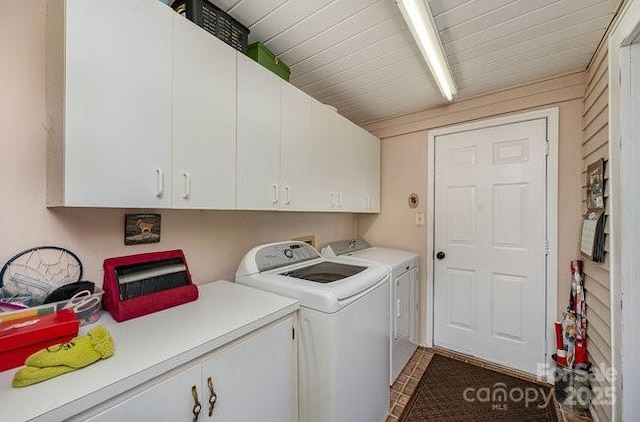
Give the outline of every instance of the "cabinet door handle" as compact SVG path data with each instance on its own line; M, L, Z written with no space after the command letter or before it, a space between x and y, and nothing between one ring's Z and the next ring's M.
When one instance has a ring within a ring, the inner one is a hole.
M335 207L336 203L336 194L335 192L331 192L331 203L330 207Z
M365 209L370 209L370 198L368 197L363 198L365 199Z
M193 385L191 391L192 396L194 401L194 405L192 409L193 418L193 422L197 422L198 419L202 408L201 404L198 399L198 395L197 390L195 385Z
M279 193L279 189L277 184L272 184L272 193L273 193L272 197L272 201L270 201L274 204L277 204L278 202Z
M338 192L337 195L338 199L338 203L337 205L338 207L342 207L343 205L343 196L342 192Z
M211 377L209 377L207 381L207 383L209 390L210 394L209 401L209 410L208 414L210 418L211 417L213 413L214 407L216 403L217 399L217 395L215 392L213 382Z
M157 190L155 196L159 198L163 196L163 173L161 169L156 169L157 179Z
M369 199L369 209L373 210L372 209L374 208L374 199L375 198L371 197Z
M183 199L188 199L190 196L190 175L187 173L183 173L184 181L184 190Z
M291 190L289 186L285 186L284 188L285 192L285 199L284 204L288 205L289 204L291 203Z

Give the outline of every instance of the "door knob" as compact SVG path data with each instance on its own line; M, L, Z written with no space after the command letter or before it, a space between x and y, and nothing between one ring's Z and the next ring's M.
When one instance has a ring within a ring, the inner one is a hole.
M436 256L437 259L440 260L444 259L446 256L447 255L443 252L441 251L437 253Z

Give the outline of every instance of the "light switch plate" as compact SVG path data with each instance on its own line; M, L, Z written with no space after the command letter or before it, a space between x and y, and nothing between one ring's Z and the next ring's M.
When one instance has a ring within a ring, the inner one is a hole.
M415 223L416 227L424 227L425 223L425 217L424 212L416 212L415 215Z

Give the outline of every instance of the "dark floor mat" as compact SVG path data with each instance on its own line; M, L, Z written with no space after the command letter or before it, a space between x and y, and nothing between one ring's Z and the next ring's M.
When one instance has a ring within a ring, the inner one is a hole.
M530 422L558 422L551 388L539 385L493 371L435 354L400 417L400 422L435 421L441 422L452 421L507 421Z

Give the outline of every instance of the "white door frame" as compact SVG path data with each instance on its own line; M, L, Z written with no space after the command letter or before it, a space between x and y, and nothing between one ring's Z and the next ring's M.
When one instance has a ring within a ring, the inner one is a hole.
M547 350L545 352L549 364L551 358L551 354L555 352L555 333L551 328L557 319L557 221L558 167L558 145L559 109L555 107L520 114L461 124L428 131L427 182L427 202L426 206L427 214L427 252L426 257L427 269L426 274L427 278L426 303L429 308L426 314L426 347L433 347L434 319L434 267L433 263L434 255L434 216L435 194L435 138L439 136L538 119L547 119L547 140L549 144L549 150L547 170L547 197L546 228L549 245L546 273L546 321L545 326Z
M621 183L633 176L634 169L637 178L637 170L631 165L632 157L621 154L621 146L625 146L625 141L622 137L622 133L629 133L630 127L622 127L622 114L628 111L628 95L624 98L621 94L621 61L627 41L640 21L640 1L629 0L620 13L620 17L614 25L608 40L609 108L609 160L610 177L609 181L611 204L610 216L611 228L611 268L610 277L611 299L611 345L612 365L617 374L622 374L623 345L624 341L622 330L622 291L629 291L631 274L640 264L639 251L632 246L622 249L622 233L631 228L634 223L627 218L629 211L626 207L632 206L636 198L628 198L621 202ZM622 390L622 376L616 376L613 381L614 394L616 398L613 405L612 422L623 420L623 413L626 418L632 418L638 411L637 397L632 394L624 394ZM625 313L635 308L636 312L640 304L628 302L633 297L629 295L624 302ZM626 374L627 382L625 382L627 389L632 388L631 382L638 382L634 378L638 373L631 372ZM625 353L631 353L626 344L624 348ZM625 169L624 174L620 173L623 166ZM638 384L633 384L636 391ZM625 365L626 370L631 366Z

